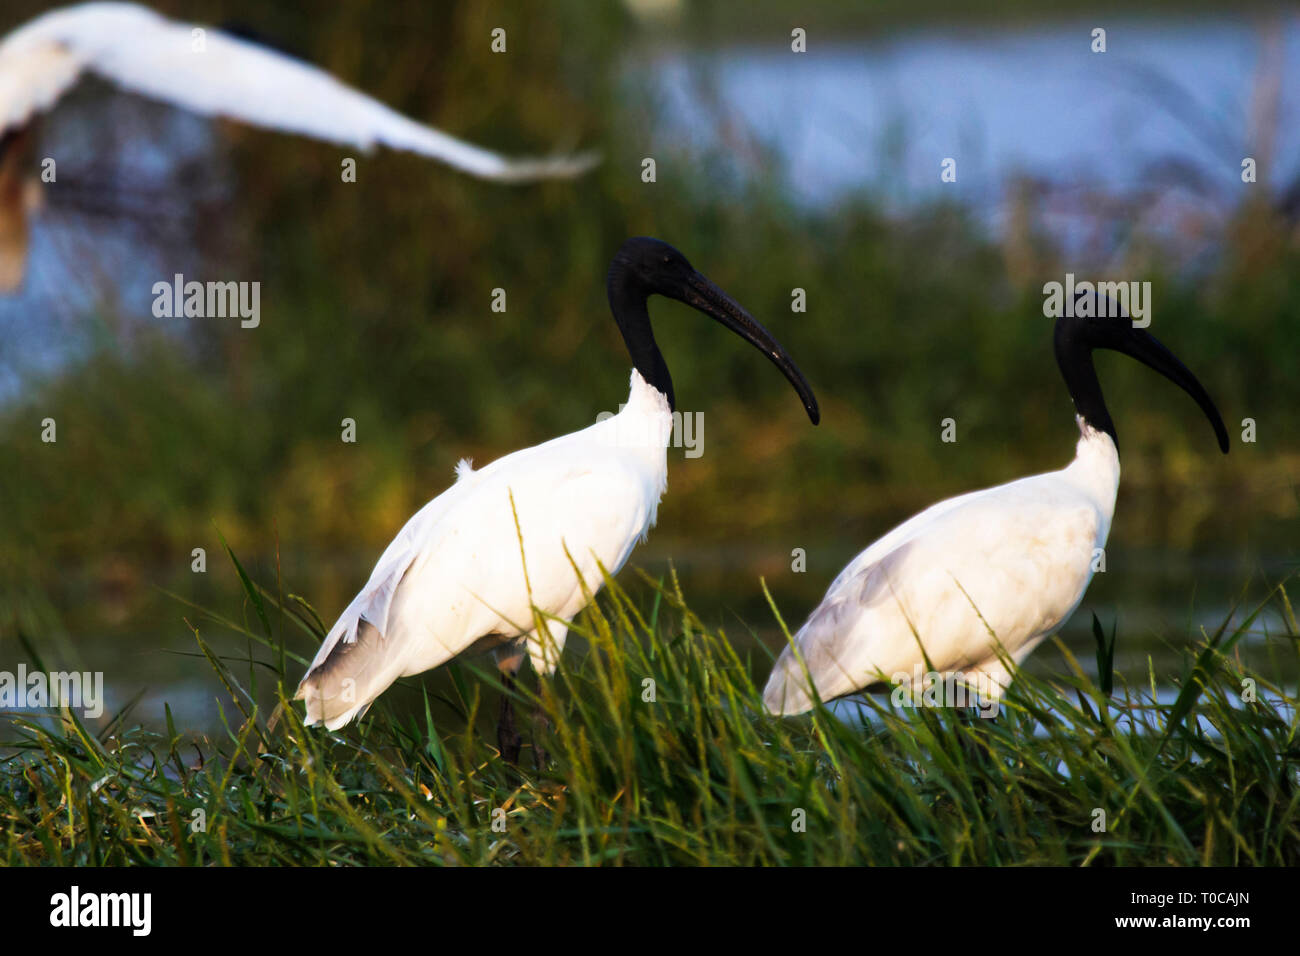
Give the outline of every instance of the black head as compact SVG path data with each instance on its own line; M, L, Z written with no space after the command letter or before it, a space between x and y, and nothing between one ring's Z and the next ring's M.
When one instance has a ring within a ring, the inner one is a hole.
M1105 405L1092 361L1092 352L1097 349L1107 349L1129 355L1167 378L1188 393L1203 411L1214 429L1221 451L1226 455L1229 447L1227 430L1216 406L1202 385L1179 359L1144 328L1135 328L1130 317L1107 297L1085 292L1076 297L1073 315L1062 315L1057 319L1054 332L1054 344L1057 361L1079 414L1092 426L1109 434L1118 446L1115 428Z
M697 273L684 255L666 242L650 237L634 237L625 241L615 253L611 266L611 274L617 266L644 286L651 293L671 294L663 289L678 288Z
M782 372L799 395L812 422L819 423L819 407L810 385L779 342L733 299L692 267L683 254L665 242L649 237L635 237L625 241L614 255L607 278L607 290L612 310L622 332L635 366L646 381L667 395L671 407L675 408L675 398L667 368L654 340L645 303L649 295L658 294L684 303L724 325L764 353Z

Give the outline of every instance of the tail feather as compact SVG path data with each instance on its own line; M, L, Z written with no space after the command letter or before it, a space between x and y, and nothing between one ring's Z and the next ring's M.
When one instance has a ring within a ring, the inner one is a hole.
M388 653L388 643L378 629L363 619L359 619L354 640L339 639L323 659L308 672L297 689L295 698L306 702L306 725L322 724L332 731L363 715L372 702L400 676L400 670Z
M787 648L779 657L764 688L763 699L765 708L774 715L791 715L803 713L812 709L815 704L810 693L808 676L796 656Z

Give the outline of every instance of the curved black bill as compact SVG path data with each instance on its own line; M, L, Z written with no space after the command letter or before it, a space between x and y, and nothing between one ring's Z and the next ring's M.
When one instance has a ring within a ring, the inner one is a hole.
M812 423L816 426L820 419L819 407L811 386L797 366L777 340L742 307L702 274L695 272L687 281L681 301L718 321L764 353L768 358L784 375L798 394Z
M1153 336L1144 330L1127 326L1116 341L1105 343L1104 347L1127 354L1168 378L1191 396L1212 424L1222 453L1227 454L1229 449L1228 433L1218 410L1213 401L1193 373L1169 350Z

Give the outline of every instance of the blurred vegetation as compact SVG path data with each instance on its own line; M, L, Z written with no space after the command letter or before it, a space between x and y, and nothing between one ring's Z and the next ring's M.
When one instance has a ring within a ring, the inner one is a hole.
M234 250L207 266L207 276L261 281L261 327L209 319L182 334L147 317L130 316L130 335L103 320L85 358L51 376L31 378L0 419L0 622L50 636L69 614L98 629L114 614L144 629L147 586L188 571L193 547L217 553L216 526L262 570L278 557L288 580L333 614L407 516L449 484L458 457L481 462L587 424L625 399L629 364L603 297L608 256L628 234L664 237L767 324L804 369L822 400L823 426L810 428L791 391L758 354L674 302L651 303L682 408L706 413L705 455L692 461L670 452L669 488L651 544L684 542L683 553L740 542L750 565L788 571L790 549L824 537L836 543L810 556L808 587L820 589L844 560L895 522L942 496L1064 465L1074 448L1071 407L1053 360L1040 287L1066 270L1051 249L1029 235L1035 258L1027 268L954 205L887 216L865 194L824 210L793 205L784 194L777 156L763 151L750 178L719 180L728 158L659 154L657 184L642 184L639 165L658 110L648 79L625 71L627 51L670 42L722 44L765 23L784 38L787 18L768 3L740 16L726 4L690 4L676 26L644 27L620 5L562 0L546 4L337 3L313 8L245 3L158 3L160 11L201 22L245 24L408 114L493 148L522 153L599 146L606 162L580 181L507 188L475 181L413 157L383 152L361 159L357 184L340 183L341 149L223 124L239 198L224 214ZM1222 551L1271 547L1293 557L1300 386L1300 251L1293 225L1263 205L1238 209L1214 271L1188 279L1171 264L1141 273L1155 283L1159 335L1205 381L1235 436L1231 456L1220 458L1208 426L1185 396L1125 358L1099 360L1125 453L1118 527L1127 546ZM5 29L42 7L14 1L0 18ZM508 28L509 54L493 56L487 38L493 26ZM316 568L329 554L351 561L323 584ZM1258 444L1236 442L1245 416L1259 421ZM941 419L958 420L958 444L939 442ZM38 441L44 417L58 421L57 445ZM808 313L790 313L792 288L808 290ZM357 420L357 444L340 442L342 418ZM508 312L490 311L493 288L507 289ZM829 3L816 16L841 17Z

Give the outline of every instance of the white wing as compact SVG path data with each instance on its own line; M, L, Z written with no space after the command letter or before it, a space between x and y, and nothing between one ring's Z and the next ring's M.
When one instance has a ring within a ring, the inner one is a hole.
M309 722L323 721L331 730L350 721L397 678L430 670L485 639L510 640L534 634L533 605L567 621L586 604L582 583L593 593L601 587L600 566L615 574L652 521L662 486L655 486L627 453L588 442L583 431L506 456L479 472L458 469L459 482L417 512L381 557L368 583L331 630L297 693L307 701Z
M1092 574L1093 549L1103 543L1108 522L1088 493L1058 473L1050 473L950 499L931 507L886 535L856 558L832 584L825 597L793 639L798 658L788 646L779 657L764 692L765 705L775 713L799 713L812 707L808 676L824 701L903 674L912 675L927 657L937 672L971 671L993 676L1005 673L998 659L999 648L1018 663L1039 641L1067 619L1082 598Z
M36 114L50 108L83 72L92 72L132 92L171 103L203 115L219 116L367 150L379 145L427 156L481 178L506 181L575 176L594 166L598 158L591 154L562 157L512 159L481 148L410 119L309 64L210 28L203 28L201 45L196 38L197 27L168 20L141 6L122 3L91 3L52 11L13 32L0 45L0 133L23 125Z

